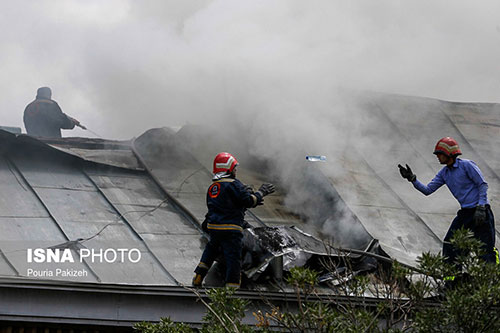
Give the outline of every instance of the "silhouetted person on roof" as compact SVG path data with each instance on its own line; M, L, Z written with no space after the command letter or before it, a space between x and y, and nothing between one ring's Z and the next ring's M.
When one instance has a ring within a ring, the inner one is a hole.
M75 125L79 126L81 122L63 113L61 109L57 103L51 99L51 89L47 87L42 87L37 90L37 95L35 100L26 106L23 119L26 130L28 135L39 137L62 138L60 129L73 129Z

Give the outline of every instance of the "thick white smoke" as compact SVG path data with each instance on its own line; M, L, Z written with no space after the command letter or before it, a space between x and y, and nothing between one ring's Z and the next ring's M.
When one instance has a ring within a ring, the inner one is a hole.
M0 54L2 75L0 85L2 93L0 122L4 125L22 126L22 111L39 86L47 85L53 87L54 97L64 110L107 138L129 138L159 124L177 125L209 118L237 117L264 109L285 117L297 109L296 98L311 108L331 109L331 100L324 97L338 86L434 97L452 100L496 101L500 84L497 61L500 55L500 23L496 17L500 4L495 1L409 1L337 1L321 0L310 2L294 0L248 1L217 0L169 1L58 1L6 2L2 4L0 26L3 32ZM78 129L70 134L88 135Z
M329 156L329 164L324 172L331 177L343 177L342 152L352 146L358 147L374 143L369 131L378 128L369 115L357 110L346 92L366 90L425 96L458 101L497 101L500 84L498 61L500 57L500 3L496 1L465 1L325 0L240 0L145 1L119 0L106 1L46 0L1 3L0 27L3 32L0 47L0 88L2 92L0 124L22 127L22 110L33 98L38 87L47 85L53 89L53 96L66 112L105 138L128 139L152 127L181 126L187 123L208 126L228 133L228 140L242 140L251 154L275 162L274 169L285 183L292 184L298 175L295 166L304 162L304 154L320 154ZM88 132L77 129L64 135L87 136ZM300 198L289 198L291 202L301 202ZM387 147L384 141L377 146Z

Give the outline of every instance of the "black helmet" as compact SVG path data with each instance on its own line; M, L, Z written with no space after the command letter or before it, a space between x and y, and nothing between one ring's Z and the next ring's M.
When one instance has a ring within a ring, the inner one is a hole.
M48 87L41 87L37 89L37 94L36 98L51 99L51 95L52 93L50 88Z

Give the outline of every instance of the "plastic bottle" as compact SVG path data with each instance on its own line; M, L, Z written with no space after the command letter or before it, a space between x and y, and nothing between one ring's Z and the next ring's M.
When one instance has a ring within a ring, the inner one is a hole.
M326 161L326 156L314 155L308 155L307 157L306 155L306 160L314 162L319 161Z

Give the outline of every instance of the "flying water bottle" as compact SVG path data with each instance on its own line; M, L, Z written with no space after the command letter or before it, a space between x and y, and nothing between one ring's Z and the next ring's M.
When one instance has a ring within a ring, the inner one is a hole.
M322 161L326 161L326 156L314 155L307 155L306 158L306 160L313 162Z

